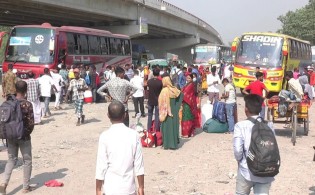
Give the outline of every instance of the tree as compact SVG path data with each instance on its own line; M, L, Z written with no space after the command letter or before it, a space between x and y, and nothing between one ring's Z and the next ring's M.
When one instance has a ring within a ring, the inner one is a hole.
M312 45L315 45L315 0L309 0L309 3L305 6L301 8L294 11L290 11L288 12L284 15L279 16L278 19L282 24L282 28L278 30L278 32L302 39L305 40L310 41Z

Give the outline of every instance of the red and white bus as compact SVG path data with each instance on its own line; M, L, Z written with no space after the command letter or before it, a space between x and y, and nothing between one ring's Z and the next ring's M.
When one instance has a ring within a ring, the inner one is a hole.
M108 31L81 27L66 26L56 27L51 26L48 22L41 25L25 25L15 26L12 30L9 36L9 41L1 44L6 44L5 57L3 64L3 72L7 71L8 64L12 63L18 74L22 78L28 78L26 73L31 71L38 77L42 75L44 68L56 69L59 63L63 61L66 65L68 67L74 64L83 64L90 65L94 64L101 75L103 74L104 70L107 65L118 66L132 63L131 48L130 38L128 36L124 35L113 34Z

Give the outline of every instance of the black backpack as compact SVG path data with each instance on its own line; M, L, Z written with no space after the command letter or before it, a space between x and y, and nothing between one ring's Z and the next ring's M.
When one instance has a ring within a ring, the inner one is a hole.
M18 139L18 140L23 138L25 133L24 128L22 112L20 105L20 101L16 99L17 98L13 95L9 95L11 96L8 96L6 101L1 104L0 109L0 138L3 139Z
M251 140L248 153L246 159L248 167L251 172L254 176L263 177L273 177L279 173L280 163L280 155L276 139L274 133L264 120L260 116L256 119L250 118L247 119L254 123L252 130L251 136ZM258 120L260 117L261 121Z

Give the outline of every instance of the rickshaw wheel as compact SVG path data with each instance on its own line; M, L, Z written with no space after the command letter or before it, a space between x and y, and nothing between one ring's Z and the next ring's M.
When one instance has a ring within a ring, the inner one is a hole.
M304 119L304 135L307 136L308 136L309 128L309 117L308 114L306 119Z

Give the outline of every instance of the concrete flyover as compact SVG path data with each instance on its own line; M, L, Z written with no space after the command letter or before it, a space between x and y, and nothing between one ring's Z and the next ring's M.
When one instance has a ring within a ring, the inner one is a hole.
M219 33L211 26L197 17L173 5L161 0L0 0L0 24L11 26L21 24L40 24L44 22L48 22L55 26L69 25L90 27L109 30L114 33L127 34L133 39L133 43L143 44L159 57L163 57L166 52L170 52L178 54L188 62L190 59L190 50L191 46L201 43L215 43L222 44L222 40Z

